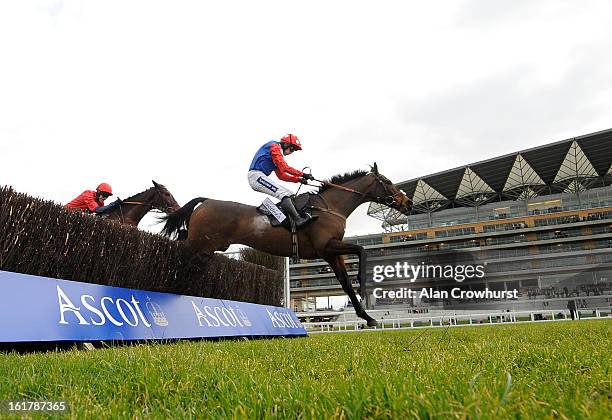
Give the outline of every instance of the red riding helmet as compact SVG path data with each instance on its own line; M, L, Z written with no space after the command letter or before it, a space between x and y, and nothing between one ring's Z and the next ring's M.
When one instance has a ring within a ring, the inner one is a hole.
M112 187L107 183L102 183L98 185L97 190L98 193L106 193L110 195L112 195Z
M297 136L296 136L292 134L288 134L281 138L281 143L284 143L293 146L294 149L298 150L302 150L301 144L300 141Z

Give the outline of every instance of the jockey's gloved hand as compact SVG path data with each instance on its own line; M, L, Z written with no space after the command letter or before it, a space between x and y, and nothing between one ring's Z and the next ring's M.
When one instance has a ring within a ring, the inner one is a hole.
M93 211L97 214L99 214L104 213L113 209L119 206L122 202L119 198L117 200L107 205L98 207Z
M308 178L307 180L304 176L299 179L299 182L305 185L308 185Z
M110 206L111 205L108 205L104 206L100 206L96 208L93 212L93 213L97 214L101 214L108 210Z
M313 178L312 174L308 173L304 173L302 177L307 180L314 180L314 176Z

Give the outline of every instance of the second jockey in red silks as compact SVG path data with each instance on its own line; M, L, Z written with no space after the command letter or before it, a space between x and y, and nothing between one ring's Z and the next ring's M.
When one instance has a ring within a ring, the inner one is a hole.
M254 157L251 163L248 174L248 181L253 190L270 195L280 200L281 208L293 218L297 228L302 227L317 218L307 213L305 217L298 213L291 199L292 192L268 176L274 171L279 180L296 183L300 182L306 185L308 180L314 179L312 175L305 173L290 166L285 162L284 157L292 153L297 150L302 150L299 139L294 134L288 134L277 141L270 141L259 148Z

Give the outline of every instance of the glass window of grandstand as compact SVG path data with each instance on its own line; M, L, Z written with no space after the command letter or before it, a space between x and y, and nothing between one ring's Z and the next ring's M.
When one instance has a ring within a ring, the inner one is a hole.
M494 219L503 219L511 217L510 212L510 207L499 207L494 209L493 213L494 215Z
M606 239L602 240L592 241L590 246L593 249L612 248L612 239Z
M560 198L555 200L539 201L528 203L528 211L529 215L537 215L541 214L552 213L562 211L562 202Z
M479 247L480 245L479 241L473 240L469 240L471 241L452 241L447 243L443 242L439 243L438 245L438 249L441 250L459 249L468 248Z
M611 225L607 225L609 226L595 226L591 227L591 230L592 234L606 234L612 232Z
M504 201L504 202L488 204L480 207L478 211L479 215L479 220L501 220L505 219L525 216L526 214L525 206L523 201Z
M432 220L432 226L440 227L445 226L454 226L464 224L473 223L477 221L476 212L475 208L465 208L461 207L459 208L450 208L446 209L442 212L435 212L430 215Z
M609 186L605 187L599 188L594 188L588 191L582 192L581 195L582 208L607 207L612 205L612 188Z
M422 233L411 234L407 234L395 235L390 237L390 243L404 242L418 240L422 240L427 239L427 233L425 232L420 232Z
M579 215L567 215L569 216L554 217L539 219L534 221L534 225L537 227L542 226L551 226L570 223L576 223L581 221Z
M565 229L563 230L559 229L559 230L540 232L537 233L537 239L541 240L550 239L558 239L579 236L583 235L581 229Z
M514 248L495 250L491 250L487 251L483 258L488 258L493 259L504 258L517 257L529 255L529 247L522 247L520 248Z
M483 230L485 232L493 232L511 230L519 229L523 229L528 227L525 221L518 221L510 223L504 223L492 225L484 225Z
M381 235L376 237L366 238L347 238L347 242L363 246L370 245L375 245L380 244L382 243L382 239Z
M466 235L475 234L475 228L473 227L464 227L466 228L450 229L451 230L437 231L435 232L435 236L436 238L447 237L459 236Z
M506 236L486 238L485 242L487 246L488 245L497 245L513 243L518 243L523 242L529 240L526 234L522 234L520 235Z
M587 221L608 219L612 218L612 211L608 211L604 212L599 212L589 213L586 219Z
M426 228L430 226L430 222L429 215L425 214L416 214L408 216L407 220L408 230L415 230L422 229Z

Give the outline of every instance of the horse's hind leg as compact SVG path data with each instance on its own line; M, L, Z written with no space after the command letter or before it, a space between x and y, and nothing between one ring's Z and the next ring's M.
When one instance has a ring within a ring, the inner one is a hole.
M344 291L348 296L355 309L357 316L367 321L367 326L376 326L378 325L377 321L368 315L363 307L351 285L344 262L343 257L339 255L327 258L326 260L334 272Z

